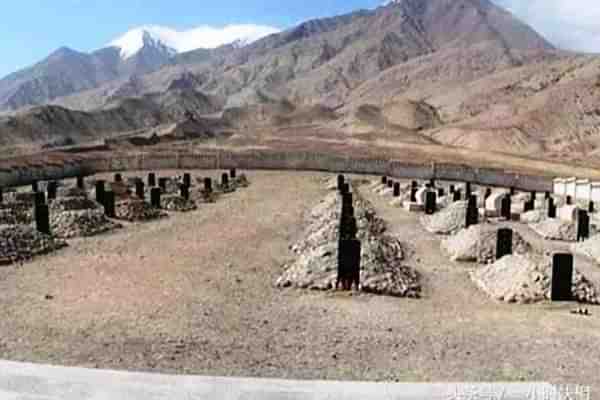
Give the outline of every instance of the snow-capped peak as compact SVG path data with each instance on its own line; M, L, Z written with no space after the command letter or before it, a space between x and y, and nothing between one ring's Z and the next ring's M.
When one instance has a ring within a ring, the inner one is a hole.
M109 46L119 47L122 59L126 59L134 55L146 45L161 46L174 53L189 51L200 48L215 48L219 46L232 43L241 47L270 34L281 31L275 27L248 24L244 25L230 25L220 28L202 26L185 31L179 31L166 27L151 25L133 29L109 43Z

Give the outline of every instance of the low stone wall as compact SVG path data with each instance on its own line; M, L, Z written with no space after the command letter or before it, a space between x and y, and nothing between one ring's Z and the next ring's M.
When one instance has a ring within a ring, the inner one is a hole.
M395 160L364 158L353 158L337 155L301 152L290 152L257 150L240 152L230 151L217 151L201 153L174 153L101 154L81 156L77 160L59 163L45 163L23 166L22 161L11 166L10 160L5 160L0 168L0 187L7 187L25 185L37 180L53 180L104 172L176 169L225 169L234 168L250 170L303 170L339 173L349 173L385 175L398 179L427 179L434 178L439 180L466 181L487 186L510 187L530 191L553 191L553 179L548 177L521 175L501 170L470 167L466 165L433 163L427 164L413 164Z

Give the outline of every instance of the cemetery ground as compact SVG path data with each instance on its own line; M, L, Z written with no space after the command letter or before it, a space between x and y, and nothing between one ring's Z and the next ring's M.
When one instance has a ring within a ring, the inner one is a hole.
M600 307L589 306L591 317L570 314L576 303L521 305L497 303L476 287L468 273L479 264L452 262L440 249L441 237L426 232L418 221L420 215L389 206L390 197L382 197L363 186L357 189L373 204L379 216L388 222L390 232L399 236L407 252L405 263L421 273L423 290L421 299L408 299L359 293L325 292L276 288L274 282L282 271L282 265L292 257L289 246L299 238L304 214L328 194L322 179L328 175L308 172L245 171L252 185L223 196L214 204L202 204L191 213L169 213L169 217L147 223L125 224L123 229L90 238L70 240L68 247L19 266L0 267L0 358L62 365L172 373L314 379L428 381L491 381L538 380L588 384L600 390ZM534 245L550 250L567 249L568 244L543 240L523 224L514 223L514 228ZM575 265L593 281L600 284L600 267L576 255ZM194 176L220 176L216 171L191 171ZM172 175L176 171L156 171Z

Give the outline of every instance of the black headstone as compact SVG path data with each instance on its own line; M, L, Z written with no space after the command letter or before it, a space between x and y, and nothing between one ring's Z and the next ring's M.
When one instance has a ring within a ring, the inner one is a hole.
M96 201L101 204L104 204L105 183L105 181L101 180L97 180L95 185L95 189Z
M152 207L157 208L161 208L161 189L159 188L153 187L150 192L151 198L151 203Z
M148 176L148 185L149 187L153 187L156 186L156 174L154 173L149 173Z
M511 205L512 201L510 196L505 196L502 198L501 205L501 217L502 217L508 220L511 220Z
M553 257L552 282L551 287L551 301L572 301L573 264L573 255L565 253L563 254L555 254Z
M577 241L584 241L589 238L590 225L590 221L589 216L587 211L583 210L578 210L577 223Z
M84 179L84 177L82 176L78 176L77 179L77 188L83 190L85 186Z
M223 173L221 177L221 184L223 187L227 187L229 184L229 175L227 173Z
M416 203L416 198L417 188L413 187L411 188L410 197L410 201L414 203L415 201Z
M455 186L454 185L450 185L449 189L449 193L454 194L455 190Z
M399 197L400 195L400 184L399 182L395 182L394 185L394 189L393 196L395 197Z
M491 196L492 192L493 191L489 188L487 188L485 192L484 199L486 200Z
M3 190L4 189L0 188L0 204L2 204L4 200L3 195Z
M534 202L533 200L529 200L524 203L524 212L534 211Z
M237 174L235 168L231 168L229 172L229 176L231 179L235 179Z
M105 191L104 196L104 205L105 215L110 218L114 218L115 216L115 193L111 190L107 191Z
M33 181L35 182L32 182L32 191L34 192L38 192L39 188L38 182L37 181Z
M186 187L191 187L191 174L189 173L184 173L183 178L183 185L188 186Z
M341 174L337 176L337 190L340 191L342 190L342 186L343 186L345 182L345 178L343 174L342 176Z
M57 182L53 181L47 183L47 196L48 200L52 200L56 199L57 195Z
M453 193L453 201L456 202L461 200L461 190L459 189L455 189Z
M590 201L589 203L588 212L590 213L594 213L595 211L595 206L593 201Z
M431 215L435 213L436 209L436 205L437 197L436 192L432 191L427 191L426 193L425 206L425 212L427 215Z
M445 196L445 192L444 188L438 188L437 194L440 198Z
M554 199L550 197L547 201L548 205L548 218L556 218L556 206L554 202Z
M206 192L212 192L212 179L209 177L205 178L204 179L204 188Z
M120 173L116 173L114 176L114 182L122 182L123 178L122 180L122 175Z
M466 217L466 226L467 228L473 225L477 225L479 221L479 214L477 204L477 196L471 194L468 199L468 203Z
M465 185L465 195L467 198L471 195L472 191L471 184L470 182L466 182Z
M144 185L145 187L143 180L139 179L135 181L135 186L136 196L141 199L143 199L145 198L145 194Z
M34 210L34 215L36 223L36 227L37 231L42 232L40 233L50 234L49 210L48 206L44 204L36 204Z
M394 181L390 179L388 179L387 183L387 187L390 188L392 188L394 184Z
M349 193L350 193L350 188L349 183L346 183L342 184L340 192L343 195Z
M40 192L35 192L34 203L36 205L42 205L46 204L46 197L44 192L38 191Z
M536 191L532 191L531 194L530 200L534 202L535 202L537 195Z
M167 187L167 183L168 179L164 177L160 177L158 180L159 186L162 191L166 193Z
M515 195L516 191L514 187L510 187L510 195L513 196Z
M412 181L411 182L411 188L417 188L418 186L418 182L414 180Z
M336 288L341 285L343 290L350 290L354 284L356 288L359 288L360 282L360 270L361 248L361 242L358 240L340 240L338 243L338 266Z
M572 205L572 197L570 196L566 196L566 204L568 205Z
M435 179L433 178L431 178L429 183L431 188L435 187Z
M504 228L498 230L497 235L496 258L497 260L501 258L506 255L511 255L512 253L513 233L512 229Z
M187 186L184 184L180 186L180 193L181 197L185 199L185 200L189 200L190 193L189 192L189 186Z
M550 193L551 192L547 191L545 193L545 198L546 200L550 198Z

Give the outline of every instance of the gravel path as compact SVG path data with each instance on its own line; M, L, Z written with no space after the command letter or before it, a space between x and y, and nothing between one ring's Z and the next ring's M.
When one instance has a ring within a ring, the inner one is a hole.
M467 275L473 264L451 263L440 250L440 238L423 230L416 215L388 205L389 200L367 190L361 191L408 247L407 262L424 276L422 299L403 299L365 294L327 293L275 288L274 283L284 263L294 257L287 247L299 238L303 214L325 195L320 173L249 172L250 187L223 196L214 204L201 204L195 212L171 214L169 218L142 224L127 224L123 230L94 238L72 240L69 247L19 267L0 268L0 358L93 367L174 373L299 378L421 381L511 381L520 379L588 383L600 389L600 307L590 307L591 318L568 314L573 305L514 306L495 303L475 287Z

